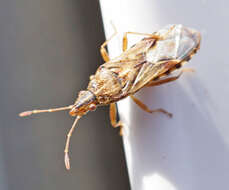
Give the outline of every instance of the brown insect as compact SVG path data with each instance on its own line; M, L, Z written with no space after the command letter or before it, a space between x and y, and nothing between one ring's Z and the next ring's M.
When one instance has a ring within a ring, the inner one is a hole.
M86 90L80 92L74 104L65 107L43 110L36 110L23 112L18 115L23 116L27 116L33 114L47 112L54 112L64 110L70 110L70 115L76 117L76 118L70 130L67 135L65 150L65 164L67 169L70 169L70 164L68 155L70 139L78 120L89 111L94 111L97 106L110 105L110 115L111 125L114 127L122 127L122 122L116 120L116 102L128 96L130 96L136 104L140 106L143 110L150 113L162 112L171 118L172 114L161 108L153 110L150 109L133 95L138 91L144 87L150 87L173 81L179 78L185 69L181 70L180 74L176 76L166 77L166 75L179 68L193 56L199 48L201 37L199 32L181 25L170 25L152 34L147 34L132 32L125 32L123 39L123 53L119 56L110 60L105 47L110 40L117 34L116 29L114 34L106 41L102 45L100 51L105 63L99 67L94 75L90 76L90 81ZM127 35L130 34L147 36L127 50Z

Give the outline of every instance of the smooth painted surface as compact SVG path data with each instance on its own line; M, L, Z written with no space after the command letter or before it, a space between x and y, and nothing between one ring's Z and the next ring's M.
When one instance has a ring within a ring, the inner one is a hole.
M227 2L222 0L216 1L201 0L185 1L150 1L146 0L140 1L134 0L118 1L112 1L101 0L102 13L105 26L106 36L109 37L112 33L112 28L109 23L110 19L117 28L120 35L109 44L109 48L111 56L117 55L121 52L122 36L122 32L131 31L150 33L168 24L180 24L197 29L202 33L202 42L200 50L186 66L196 69L196 73L185 73L178 81L153 88L148 88L139 92L136 96L151 108L157 108L161 107L173 113L174 117L171 120L162 114L157 113L153 115L144 112L129 99L124 100L118 104L119 112L125 124L124 135L124 143L130 179L132 190L165 189L178 190L227 189L229 185L229 127L228 106L229 88L228 84L229 78L228 48L229 38L229 27L228 23L229 15ZM130 46L140 38L130 36Z

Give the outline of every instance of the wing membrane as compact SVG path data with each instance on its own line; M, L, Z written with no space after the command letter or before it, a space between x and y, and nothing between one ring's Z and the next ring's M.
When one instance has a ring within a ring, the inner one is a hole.
M111 71L115 74L120 83L122 90L122 97L134 93L143 87L149 82L155 78L161 75L167 71L174 68L175 64L184 61L190 57L198 48L200 43L200 34L194 30L186 28L181 25L170 25L157 32L156 34L161 36L161 39L156 41L151 38L146 38L142 40L136 44L128 50L124 52L118 57L102 65L102 66Z

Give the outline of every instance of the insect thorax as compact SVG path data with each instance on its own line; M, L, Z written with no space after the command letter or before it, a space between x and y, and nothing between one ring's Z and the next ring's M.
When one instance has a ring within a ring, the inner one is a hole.
M91 76L90 81L88 86L88 90L89 90L95 95L97 100L99 104L108 104L115 101L116 99L120 99L119 97L121 93L122 87L120 82L116 74L108 69L106 68L100 67L95 74L96 75Z

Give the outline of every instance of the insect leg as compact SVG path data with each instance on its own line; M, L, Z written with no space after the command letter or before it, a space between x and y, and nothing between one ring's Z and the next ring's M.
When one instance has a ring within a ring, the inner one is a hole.
M119 127L120 127L120 134L122 137L123 131L123 125L121 121L118 121L117 123L117 117L116 119L117 112L116 105L115 103L111 103L110 106L110 113L109 111L110 116L111 124L114 128Z
M194 70L190 68L185 68L183 69L182 69L180 73L176 76L170 77L156 81L151 81L145 86L148 87L156 86L160 85L170 82L177 80L184 72L194 72Z
M123 51L126 51L128 45L128 41L127 36L129 34L139 35L144 36L148 36L156 40L157 40L161 37L160 36L153 34L142 33L134 32L125 32L123 38Z
M114 32L109 39L104 42L101 46L100 51L102 57L105 62L108 62L110 59L107 51L105 47L111 39L115 37L117 35L117 31L115 27L111 21L111 24L114 30Z
M148 36L152 38L153 39L157 40L161 39L166 38L166 37L171 31L172 30L174 29L175 25L171 27L167 33L163 36L157 35L156 33L150 34L146 33L132 32L125 32L123 38L123 51L126 51L128 44L127 34L131 34L144 36Z
M130 96L135 103L141 108L145 111L149 113L161 112L161 113L165 114L169 117L172 117L172 113L170 113L165 110L161 108L156 109L152 110L150 110L147 106L134 96L132 95L130 95Z

